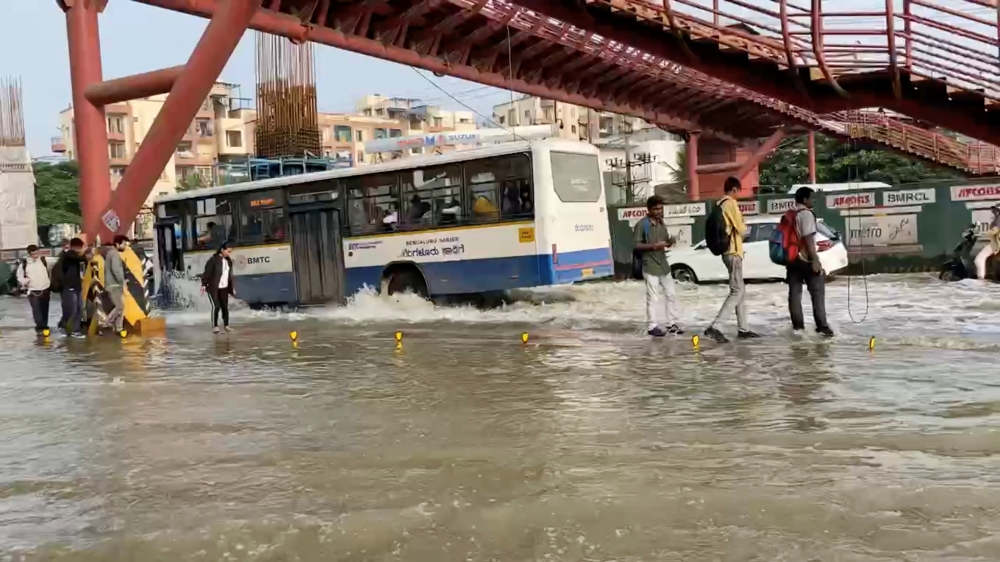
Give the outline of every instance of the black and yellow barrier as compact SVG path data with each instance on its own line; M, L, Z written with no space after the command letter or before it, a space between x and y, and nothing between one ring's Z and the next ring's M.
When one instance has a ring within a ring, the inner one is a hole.
M162 332L165 327L164 319L150 317L150 302L146 276L147 265L132 248L127 248L120 253L125 266L126 289L124 293L124 321L129 332L147 335L151 333ZM104 289L104 257L99 251L94 253L88 264L87 273L84 277L82 291L86 298L86 317L88 321L88 332L92 335L97 334L109 313L113 310L114 306Z

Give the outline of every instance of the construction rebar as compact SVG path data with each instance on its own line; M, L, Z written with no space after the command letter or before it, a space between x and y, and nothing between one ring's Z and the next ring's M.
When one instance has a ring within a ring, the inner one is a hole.
M0 79L0 146L25 147L25 131L23 115L22 92L20 80L13 78Z
M321 154L320 134L318 123L313 47L311 43L294 44L287 39L268 34L256 32L256 77L258 116L255 132L255 155L264 158L277 158Z

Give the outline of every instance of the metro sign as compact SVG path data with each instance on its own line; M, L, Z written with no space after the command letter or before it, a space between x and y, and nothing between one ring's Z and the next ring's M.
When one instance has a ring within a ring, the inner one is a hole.
M742 215L755 215L759 214L759 204L757 200L753 200L751 201L738 201L738 207Z
M838 195L830 195L826 197L826 202L827 208L834 209L845 209L871 207L875 207L875 197L874 192Z

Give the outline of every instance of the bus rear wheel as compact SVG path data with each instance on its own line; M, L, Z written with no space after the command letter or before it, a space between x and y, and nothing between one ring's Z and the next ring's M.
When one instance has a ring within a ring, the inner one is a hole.
M427 286L423 276L417 268L412 266L406 266L389 269L385 274L383 281L383 290L382 292L391 296L408 292L419 296L424 299L428 298Z

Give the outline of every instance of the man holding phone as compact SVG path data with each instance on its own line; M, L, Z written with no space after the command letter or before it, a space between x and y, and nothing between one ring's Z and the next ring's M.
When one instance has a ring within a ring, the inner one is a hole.
M684 334L683 330L677 324L680 314L674 283L665 251L677 242L669 233L663 221L664 205L663 199L655 195L647 199L647 216L636 224L633 231L634 251L641 255L642 273L646 290L646 304L648 335L656 337L662 337L668 334Z

